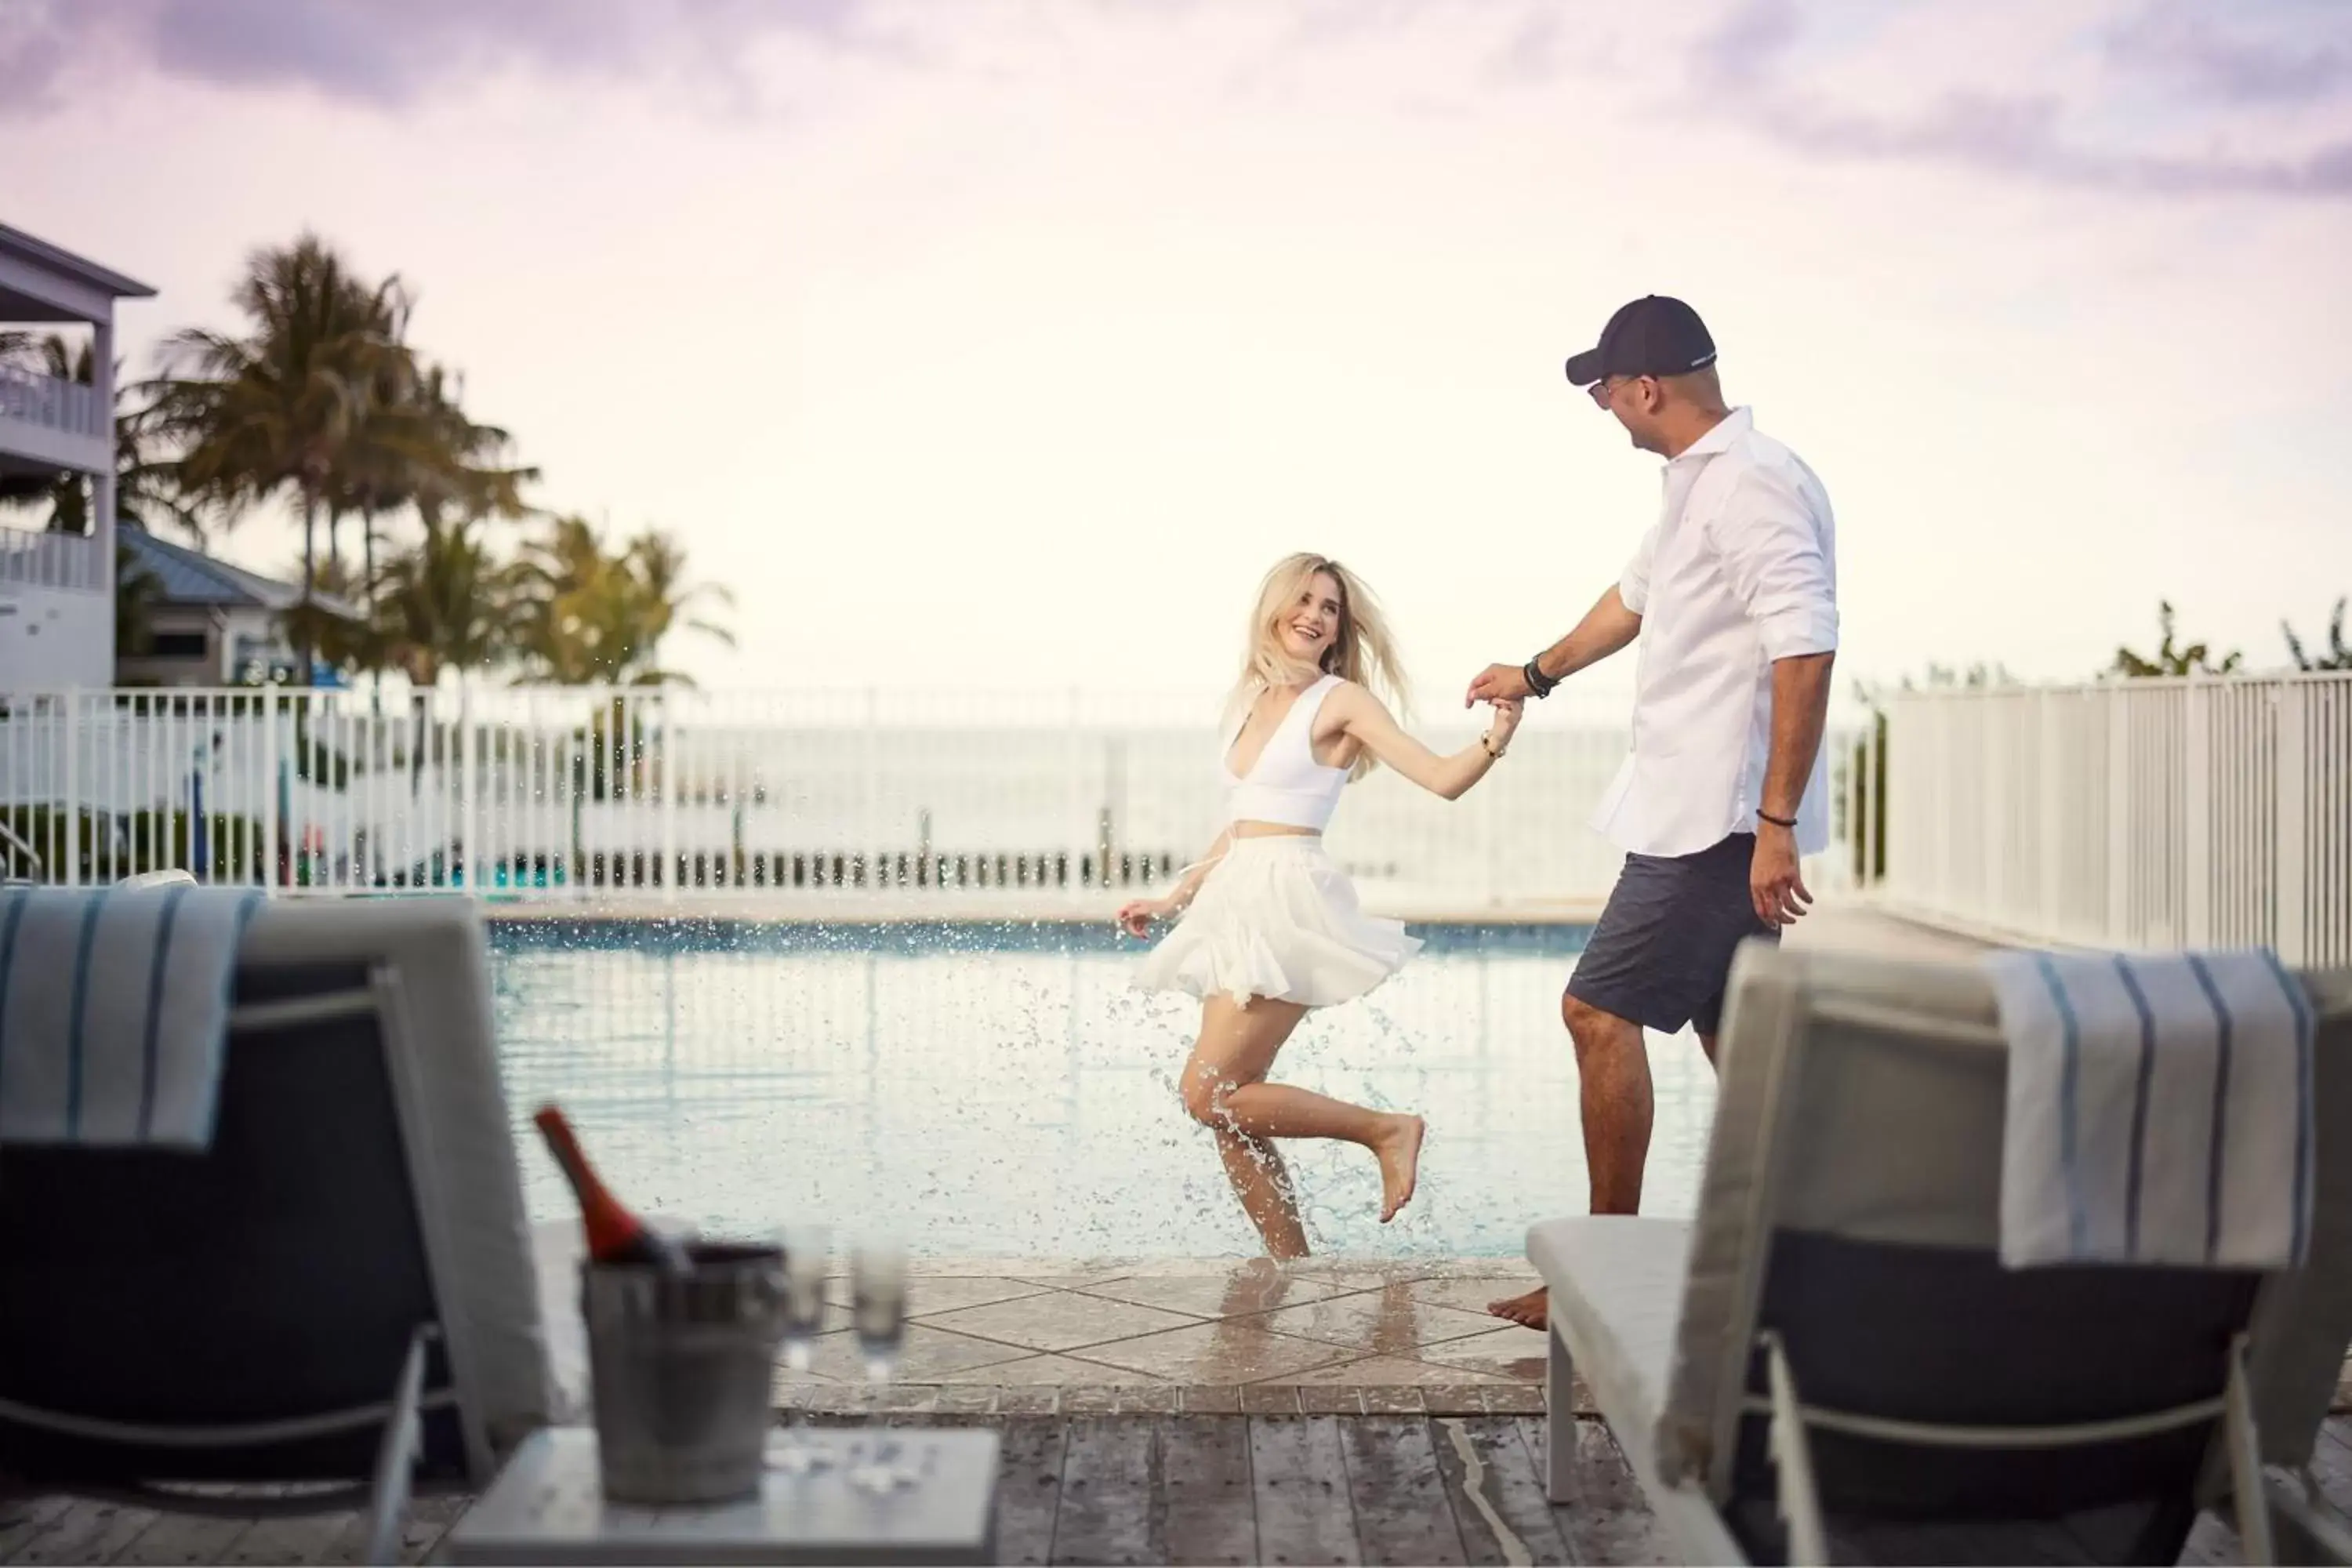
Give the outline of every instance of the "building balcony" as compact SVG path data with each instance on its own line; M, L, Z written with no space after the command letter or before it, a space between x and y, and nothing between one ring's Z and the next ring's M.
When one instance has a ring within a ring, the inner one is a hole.
M112 459L108 414L95 387L34 373L16 366L0 365L0 467L68 468L86 473L102 472Z
M0 584L93 594L105 592L110 580L103 569L102 542L85 535L23 530L0 524Z

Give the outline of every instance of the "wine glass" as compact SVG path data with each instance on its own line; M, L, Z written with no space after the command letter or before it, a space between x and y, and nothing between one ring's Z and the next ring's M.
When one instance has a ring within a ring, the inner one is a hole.
M887 1384L894 1374L906 1325L906 1258L902 1248L889 1241L870 1241L855 1247L852 1258L853 1325L869 1384Z
M792 1224L780 1228L779 1238L783 1256L782 1352L788 1370L804 1374L813 1363L815 1341L823 1330L826 1306L824 1291L830 1256L828 1233L822 1226ZM808 1442L805 1412L794 1411L786 1421L785 1440L771 1453L773 1468L803 1476L824 1467L827 1461L819 1447Z
M902 1248L889 1241L869 1240L855 1247L852 1257L853 1327L869 1384L886 1385L895 1372L906 1326L906 1258ZM849 1477L853 1483L868 1491L884 1492L911 1479L895 1463L900 1446L897 1439L885 1434L877 1436L873 1460L857 1465Z

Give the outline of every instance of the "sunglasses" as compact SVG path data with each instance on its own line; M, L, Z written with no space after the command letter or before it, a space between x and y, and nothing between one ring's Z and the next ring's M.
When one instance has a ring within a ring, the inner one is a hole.
M1587 390L1597 405L1605 409L1612 407L1615 390L1634 382L1652 378L1645 376L1632 375L1609 377L1594 383Z

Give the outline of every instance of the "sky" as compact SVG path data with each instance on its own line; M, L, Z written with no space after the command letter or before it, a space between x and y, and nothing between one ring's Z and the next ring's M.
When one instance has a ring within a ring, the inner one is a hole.
M1673 7L1431 0L0 0L0 218L157 287L121 316L134 374L174 328L234 324L226 298L247 251L314 228L370 273L397 272L417 299L412 335L545 473L541 505L677 534L697 575L732 589L737 648L679 638L667 659L708 685L1217 690L1234 676L1255 585L1276 556L1311 548L1354 566L1391 613L1423 712L1443 711L1489 659L1520 660L1566 630L1615 576L1659 504L1658 468L1561 375L1617 304L1653 290L1689 300L1713 329L1727 393L1822 474L1837 510L1843 678L1877 680L1984 659L2039 679L2087 678L2125 641L2147 650L2165 596L2189 636L2280 666L2283 617L2312 639L2352 582L2352 5L2337 0L1685 1ZM297 535L260 516L218 545L247 564L284 569ZM1623 660L1580 679L1599 691L1631 680Z

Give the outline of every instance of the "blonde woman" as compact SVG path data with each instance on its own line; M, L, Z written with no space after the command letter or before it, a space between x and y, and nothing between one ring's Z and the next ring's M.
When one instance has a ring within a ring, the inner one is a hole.
M1501 758L1521 716L1518 700L1494 702L1492 724L1475 744L1442 758L1400 728L1376 689L1401 700L1402 683L1389 628L1364 584L1329 558L1303 552L1283 559L1265 578L1250 623L1244 668L1220 742L1228 824L1202 862L1187 870L1167 899L1132 900L1117 916L1129 934L1143 936L1155 920L1182 919L1142 963L1136 985L1184 992L1202 1000L1202 1028L1180 1085L1187 1111L1213 1131L1227 1174L1270 1254L1281 1259L1307 1256L1307 1241L1276 1138L1332 1138L1359 1144L1377 1157L1382 1179L1381 1223L1391 1221L1412 1195L1424 1127L1420 1116L1381 1112L1266 1080L1277 1054L1307 1011L1360 997L1395 973L1421 945L1399 922L1364 915L1352 885L1324 852L1321 837L1345 784L1380 763L1445 799L1458 799Z

